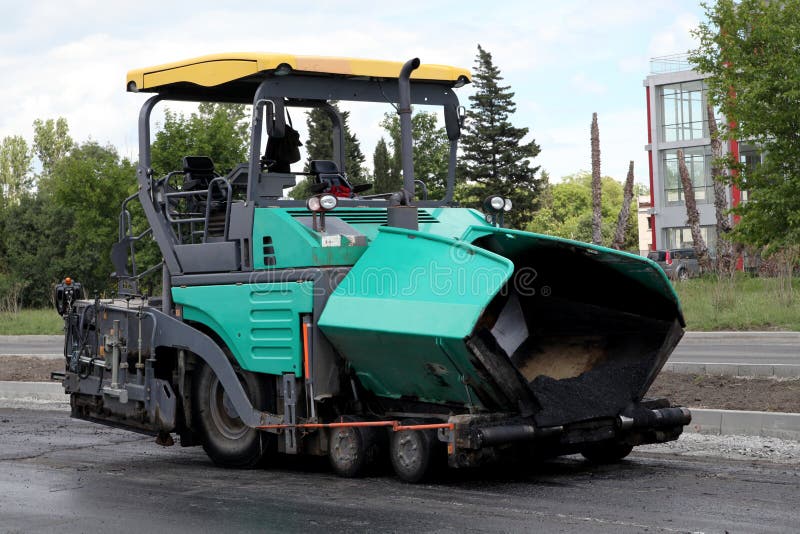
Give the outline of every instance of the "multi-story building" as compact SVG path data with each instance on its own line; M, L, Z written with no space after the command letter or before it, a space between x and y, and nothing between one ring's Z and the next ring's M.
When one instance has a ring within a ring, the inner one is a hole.
M682 149L693 186L699 214L702 234L710 249L714 249L716 242L716 222L713 187L711 176L711 149L706 107L707 102L704 75L693 70L685 54L651 59L651 73L644 81L647 105L648 143L645 147L649 155L651 249L681 248L693 245L688 223L683 190L678 170L677 150ZM744 163L755 165L760 157L755 147L735 141L723 142L723 149ZM728 206L735 206L744 200L742 193L736 186L728 188Z

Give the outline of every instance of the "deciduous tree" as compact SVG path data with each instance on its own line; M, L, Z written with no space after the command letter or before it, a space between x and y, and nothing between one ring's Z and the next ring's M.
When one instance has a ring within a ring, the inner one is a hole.
M412 125L414 172L415 178L424 182L428 190L429 198L438 199L443 198L446 188L449 153L449 143L444 128L439 126L437 117L434 113L424 112L414 112L411 121ZM400 139L400 127L398 114L386 114L380 125L388 132L392 148L389 171L391 183L395 186L391 191L398 191L402 186L403 181L401 168Z
M249 149L248 115L244 105L201 103L197 111L188 116L166 109L163 127L156 133L152 148L152 167L159 176L182 168L182 157L187 156L209 156L215 162L215 167L220 174L225 174L239 164L247 161Z
M563 178L561 182L543 186L540 201L541 206L530 223L526 226L527 230L591 243L593 238L592 180L591 173L583 172ZM622 210L624 191L623 184L610 177L603 177L601 181L602 185L602 222L603 244L611 245L619 215ZM619 249L638 253L638 226L636 222L637 212L630 209L623 242Z
M5 203L12 204L18 204L20 200L31 188L33 184L32 167L32 154L25 139L17 135L4 137L0 143L0 199L4 199Z
M797 246L800 242L800 110L800 56L797 52L800 33L800 0L769 2L761 0L718 0L704 4L707 22L701 24L694 33L701 45L689 55L698 71L710 74L706 81L709 99L722 112L728 123L722 132L726 139L746 140L761 147L763 157L761 165L748 169L738 165L738 172L732 177L735 184L748 192L748 201L733 209L742 217L734 232L735 237L750 244L776 249ZM739 162L731 161L735 170Z
M34 131L33 150L41 165L41 178L49 178L56 164L67 155L74 146L74 142L70 135L67 120L62 117L55 119L36 119L33 124Z

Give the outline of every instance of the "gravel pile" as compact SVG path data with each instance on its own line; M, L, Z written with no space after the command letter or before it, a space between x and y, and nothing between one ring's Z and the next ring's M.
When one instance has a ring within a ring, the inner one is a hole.
M691 433L683 433L679 440L663 444L636 447L635 452L667 454L672 454L680 456L715 457L744 460L752 459L767 460L772 462L792 464L800 464L800 441L786 440L768 437L741 436L731 435L722 436Z

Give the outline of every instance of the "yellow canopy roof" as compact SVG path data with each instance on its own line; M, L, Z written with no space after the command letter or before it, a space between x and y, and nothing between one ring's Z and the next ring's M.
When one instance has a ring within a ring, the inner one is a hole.
M211 87L248 77L258 73L277 69L282 64L288 65L293 71L361 77L398 78L402 66L402 62L350 58L311 56L303 56L269 53L227 53L210 55L129 71L127 75L128 90L150 90L175 83L186 82L206 87ZM412 73L412 79L455 83L462 75L469 82L471 78L469 70L443 65L423 64Z

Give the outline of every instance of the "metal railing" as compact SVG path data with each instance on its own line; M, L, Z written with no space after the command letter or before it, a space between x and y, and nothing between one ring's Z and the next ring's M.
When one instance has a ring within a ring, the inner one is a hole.
M694 66L689 60L689 53L678 53L680 54L675 54L651 58L650 61L650 74L660 74L693 70Z
M227 178L218 176L212 179L206 189L188 191L176 190L170 191L169 180L176 175L183 175L184 171L174 171L160 179L152 181L156 199L161 206L164 217L172 225L175 238L179 244L193 244L198 237L200 243L209 242L209 231L214 213L213 206L224 206L225 211L221 239L227 240L230 220L232 193L232 188ZM139 273L136 257L136 245L144 238L153 234L152 226L147 228L139 234L135 234L132 218L128 205L133 199L138 198L138 193L133 193L122 202L119 218L118 242L116 246L116 252L112 251L112 258L116 270L115 275L118 280L118 291L120 295L135 296L140 295L139 286L142 279L162 268L163 260ZM181 202L185 202L187 207L205 208L201 211L178 211ZM223 198L215 197L216 190L222 193ZM204 199L205 206L201 205Z
M210 181L207 189L203 190L163 192L162 196L164 200L164 213L169 223L173 225L180 240L183 235L183 226L189 224L189 233L192 243L195 235L203 234L201 243L207 242L209 237L209 224L212 212L212 207L215 202L225 202L225 213L223 235L223 239L227 239L230 216L232 192L232 188L226 177L216 177ZM201 212L195 211L187 211L183 212L169 210L170 199L187 200L198 197L205 194L205 211L201 217ZM225 200L214 199L214 192L215 188L225 193ZM202 222L202 230L197 230L195 225Z
M137 192L128 197L122 202L119 220L118 244L127 247L127 253L124 261L120 258L121 263L115 262L115 274L118 280L118 294L123 295L139 295L139 284L145 277L161 268L163 260L139 273L136 260L136 244L144 238L152 234L152 228L148 227L139 234L134 234L131 214L127 207L131 200L139 197ZM132 269L127 273L127 264L129 260ZM115 255L112 251L112 261Z

